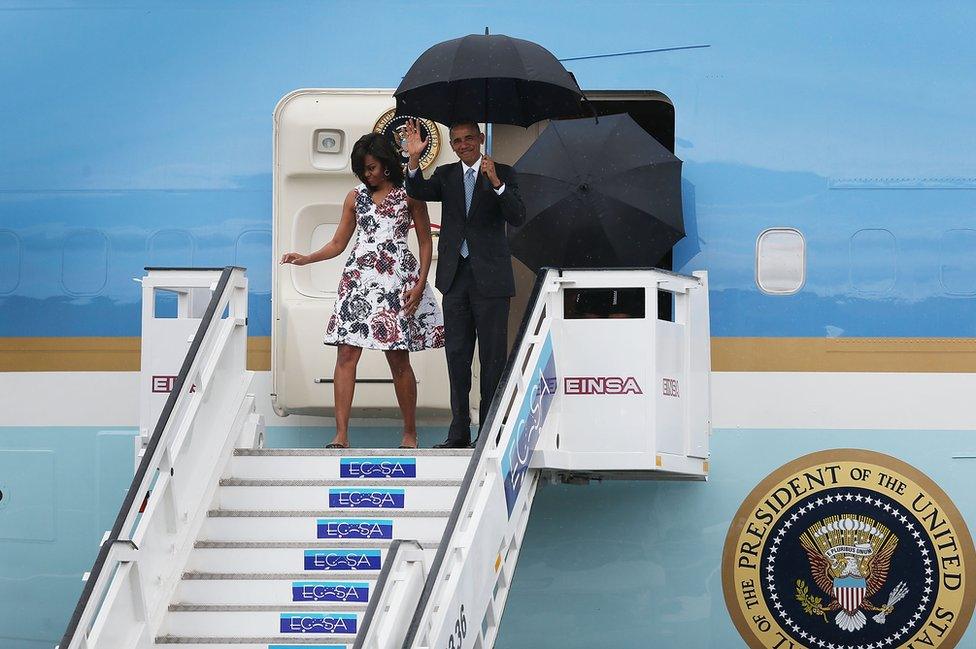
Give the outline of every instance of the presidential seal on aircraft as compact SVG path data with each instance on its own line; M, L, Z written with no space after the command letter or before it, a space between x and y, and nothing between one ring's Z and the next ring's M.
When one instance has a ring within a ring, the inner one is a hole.
M373 132L382 133L391 139L396 150L401 156L403 165L407 163L407 157L405 145L407 123L412 120L416 121L420 131L421 139L427 142L419 162L421 169L426 170L437 158L440 148L440 134L436 123L429 119L415 117L410 115L396 115L396 109L389 109L380 116L374 125Z
M723 587L727 607L739 633L753 649L842 648L858 649L954 647L967 627L976 601L976 584L971 584L968 573L976 560L970 533L954 504L935 483L912 466L887 455L865 450L835 449L804 456L774 471L754 489L742 504L729 529L723 555Z

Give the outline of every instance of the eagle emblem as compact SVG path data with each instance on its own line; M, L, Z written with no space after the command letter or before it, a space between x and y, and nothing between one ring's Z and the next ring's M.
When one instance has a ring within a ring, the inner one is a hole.
M405 150L406 128L408 120L417 119L421 137L428 142L420 158L419 162L421 169L426 169L438 157L440 146L440 135L436 123L429 119L416 117L408 115L396 115L395 107L388 110L379 117L374 125L374 132L383 134L390 138L397 152L401 155L402 163L406 166L408 157Z
M822 597L813 597L803 579L797 581L796 596L806 613L827 619L827 613L837 612L834 618L836 625L844 631L853 632L862 629L868 621L863 611L874 612L873 621L883 624L896 603L909 593L905 583L901 582L890 592L887 603L877 606L872 601L884 587L887 580L892 559L898 544L898 538L884 525L869 517L851 514L826 517L810 526L800 537L800 543L808 558L813 581L829 598L825 605Z

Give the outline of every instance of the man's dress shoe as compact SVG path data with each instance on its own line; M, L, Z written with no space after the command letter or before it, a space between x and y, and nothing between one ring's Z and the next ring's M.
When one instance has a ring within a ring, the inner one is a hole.
M435 444L432 448L439 449L451 449L470 448L470 442L466 440L449 439L439 444Z

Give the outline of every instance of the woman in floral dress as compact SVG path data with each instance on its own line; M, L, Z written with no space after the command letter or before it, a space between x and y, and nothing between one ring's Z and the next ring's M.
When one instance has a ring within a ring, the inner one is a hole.
M340 222L332 240L319 250L306 255L294 252L284 254L280 263L303 265L334 258L344 251L358 227L357 239L344 268L333 313L328 323L324 343L338 346L334 378L336 436L326 448L345 448L349 447L348 424L355 386L356 368L363 349L383 349L391 370L396 395L404 420L401 448L417 447L415 416L417 394L415 376L409 361L409 352L444 346L444 333L442 315L427 281L432 255L431 229L426 204L408 197L403 187L403 169L391 142L383 134L371 133L357 140L351 155L352 168L362 183L346 195ZM412 221L416 229L420 253L420 262L407 247L407 235Z

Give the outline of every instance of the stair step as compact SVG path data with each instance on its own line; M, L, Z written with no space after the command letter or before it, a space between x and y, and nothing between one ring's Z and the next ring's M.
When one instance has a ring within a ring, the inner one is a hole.
M462 484L462 480L450 479L423 480L417 479L317 479L302 480L282 479L278 480L258 479L224 478L219 481L220 487L381 487L448 487L456 489Z
M287 606L308 603L367 603L374 590L378 575L359 572L350 579L337 579L331 574L293 580L255 579L184 579L180 582L174 601L179 604L206 604L219 602L230 605L263 605L272 604Z
M361 611L301 611L284 608L266 611L169 611L163 622L162 636L178 636L202 638L220 638L233 643L236 638L269 638L271 643L278 643L291 637L312 636L327 639L334 635L345 641L351 641L358 629L366 607Z
M230 573L247 571L261 573L306 572L311 575L335 572L371 573L378 574L388 552L388 548L362 548L336 547L331 545L326 547L258 547L236 548L195 548L191 553L186 566L186 571L218 573Z
M358 581L375 579L378 575L377 573L358 571L331 571L326 575L321 577L302 572L273 573L255 572L217 572L185 571L182 576L182 580L222 580L226 581L247 580L282 580L305 581L319 579L346 581Z
M237 448L233 451L235 456L254 456L261 457L284 456L350 457L362 456L367 457L382 457L386 456L397 457L470 457L473 453L473 449L439 449L427 448L411 449L375 448L371 449L365 448L332 449L318 448L263 448L259 449L243 448Z
M343 539L320 539L309 541L246 541L224 540L202 540L194 543L194 548L207 549L237 549L260 548L334 548L338 549L351 548L388 548L393 540ZM438 540L430 540L426 541L417 541L422 547L436 547L439 542Z
M290 480L367 479L378 481L400 479L434 480L447 479L461 480L469 462L471 449L447 450L422 449L418 450L378 449L237 449L226 473L227 477L243 479Z
M316 510L308 512L268 510L219 510L210 510L200 535L200 540L291 541L326 539L346 539L441 538L450 510L417 511L385 509L355 510Z
M273 611L280 612L284 610L291 612L331 612L364 613L366 609L366 604L339 602L333 603L303 603L269 604L191 604L180 603L172 604L167 609L172 612L262 612Z
M450 509L453 505L458 489L458 485L444 486L377 486L224 486L219 489L217 497L221 509L272 509L282 511L320 509L346 510L351 509L413 510Z
M270 638L235 638L230 642L225 642L226 638L199 638L168 636L162 636L155 639L155 646L161 646L170 647L177 644L181 649L350 649L353 639L348 640L349 644L342 643L338 637L324 641L316 638L307 638L297 637L284 639Z

